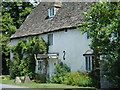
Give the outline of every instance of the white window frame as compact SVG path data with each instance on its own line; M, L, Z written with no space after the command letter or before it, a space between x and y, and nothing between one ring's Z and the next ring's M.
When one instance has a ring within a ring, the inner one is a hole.
M93 62L93 57L95 56L91 55L85 55L85 68L87 72L88 70L88 72L92 71L92 70L93 64L92 66Z
M49 46L52 46L54 43L54 37L53 33L49 33L48 36L48 42ZM52 37L49 36L52 35ZM53 40L50 40L51 39Z
M56 12L55 11L55 7L50 8L48 10L48 14L49 18L50 18L54 17Z

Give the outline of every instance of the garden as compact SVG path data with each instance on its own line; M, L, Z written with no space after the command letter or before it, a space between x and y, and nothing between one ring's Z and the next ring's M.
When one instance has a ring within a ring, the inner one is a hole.
M82 87L68 85L62 84L48 83L38 83L32 82L32 84L20 83L16 84L15 82L14 84L14 79L10 79L10 76L9 75L5 75L1 77L0 80L1 81L2 81L2 84L12 85L17 86L21 86L27 88L53 88L51 89L56 88L57 88L61 90L64 88L68 88L77 89L88 89L86 90L90 89L95 90L95 88L93 87L84 87L80 86ZM3 77L5 78L2 78ZM0 83L1 85L1 82Z

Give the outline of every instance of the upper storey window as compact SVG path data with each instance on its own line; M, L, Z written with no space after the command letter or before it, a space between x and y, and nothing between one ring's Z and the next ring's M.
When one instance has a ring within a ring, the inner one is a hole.
M53 18L58 10L59 10L60 7L61 9L62 3L60 2L55 2L48 10L48 16L49 18Z
M48 34L48 42L49 46L53 45L53 34Z
M56 11L55 7L50 8L48 10L48 14L49 18L51 18L55 16Z

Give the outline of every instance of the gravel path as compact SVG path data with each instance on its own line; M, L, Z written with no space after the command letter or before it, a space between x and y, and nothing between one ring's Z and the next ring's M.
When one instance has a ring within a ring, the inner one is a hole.
M0 84L0 90L43 90L45 89L40 89L28 88L20 86L8 85L4 84Z
M19 86L7 85L4 84L0 85L1 86L3 87L1 88L26 88L24 87Z

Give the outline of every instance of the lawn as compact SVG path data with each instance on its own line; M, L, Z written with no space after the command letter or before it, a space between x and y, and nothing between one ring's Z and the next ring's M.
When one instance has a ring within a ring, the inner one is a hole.
M2 80L2 84L15 85L15 86L23 86L23 87L27 87L27 88L73 88L74 89L74 88L80 89L80 88L87 89L88 90L89 89L95 90L95 88L94 87L78 87L78 86L70 86L70 85L65 85L65 84L53 84L53 83L35 83L34 81L32 84L25 84L25 83L16 84L14 83L14 80L2 79L0 78L0 81ZM1 83L1 82L0 82Z

